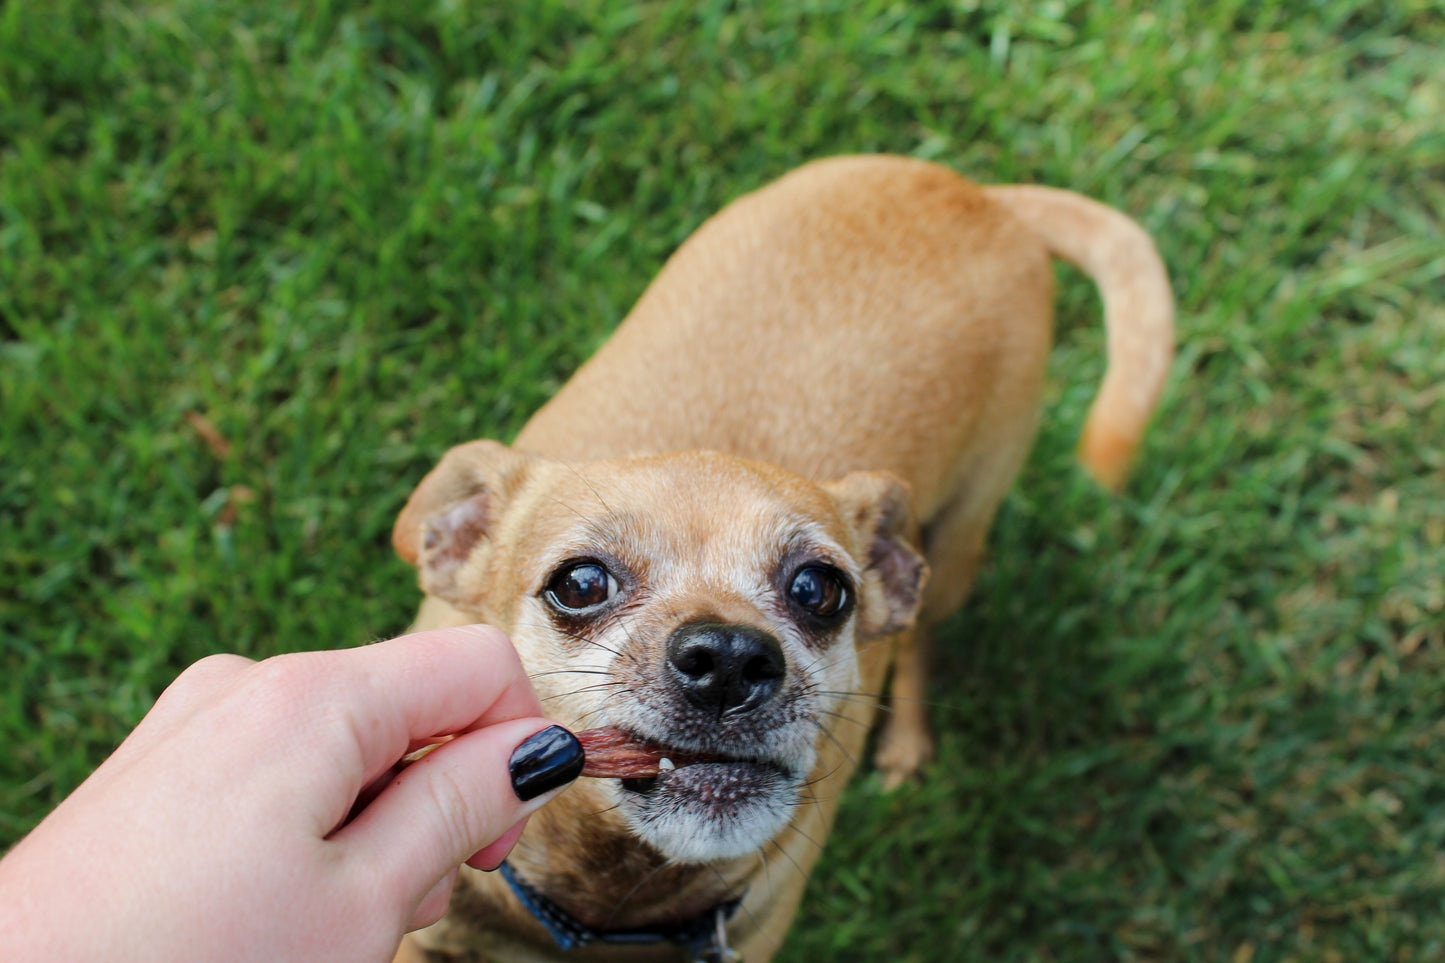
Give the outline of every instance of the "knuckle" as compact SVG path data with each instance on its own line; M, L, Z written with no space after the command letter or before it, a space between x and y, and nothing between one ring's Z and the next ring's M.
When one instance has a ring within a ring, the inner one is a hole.
M204 687L212 684L218 679L227 677L255 663L241 656L229 654L212 654L201 659L187 667L176 679L174 684L188 688Z
M254 662L239 655L209 655L189 665L167 685L150 714L157 719L180 716L211 700Z
M315 652L289 654L272 657L255 664L246 681L249 699L269 712L286 719L309 715L326 709L333 704L337 686L344 686L344 663L329 657L331 653Z
M237 676L253 663L240 655L216 654L202 658L182 671L167 687L158 703L167 707L186 706L211 695L227 682Z

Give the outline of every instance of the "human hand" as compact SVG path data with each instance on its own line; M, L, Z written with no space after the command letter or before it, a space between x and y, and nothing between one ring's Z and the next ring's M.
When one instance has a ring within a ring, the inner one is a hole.
M0 956L13 960L242 959L389 960L405 930L433 922L445 909L460 864L494 868L519 837L526 818L581 771L582 750L564 729L551 730L509 640L496 629L474 626L415 634L356 649L292 654L255 662L236 656L210 656L181 673L118 750L0 863ZM454 737L400 772L395 765L406 752L441 735ZM515 750L531 767L516 789L508 766Z

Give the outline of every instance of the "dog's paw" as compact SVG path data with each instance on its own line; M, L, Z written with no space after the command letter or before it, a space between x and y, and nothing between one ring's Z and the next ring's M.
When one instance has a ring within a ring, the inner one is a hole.
M918 776L923 766L933 758L935 750L933 739L925 727L902 723L895 717L887 722L879 735L874 760L875 766L880 773L885 791L892 791Z

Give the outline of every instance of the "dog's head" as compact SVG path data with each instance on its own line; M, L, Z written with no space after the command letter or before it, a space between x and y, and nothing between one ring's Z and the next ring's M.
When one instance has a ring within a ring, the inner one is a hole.
M397 522L393 539L400 554L418 566L424 591L511 634L548 714L578 729L610 726L694 761L646 780L591 780L632 831L673 862L698 862L738 856L759 849L789 822L839 710L859 690L859 648L909 627L915 615L926 567L914 548L906 489L886 473L861 472L821 485L772 467L705 451L570 466L483 440L453 449L419 486Z

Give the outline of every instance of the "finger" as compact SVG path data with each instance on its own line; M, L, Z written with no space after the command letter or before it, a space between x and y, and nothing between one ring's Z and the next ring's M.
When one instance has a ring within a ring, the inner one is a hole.
M512 644L503 633L488 626L475 625L416 633L347 652L356 656L355 669L375 699L350 700L354 712L367 717L355 719L354 732L376 734L361 746L365 777L369 780L391 766L412 746L423 741L515 719L541 716L541 707Z
M524 818L495 841L477 852L466 860L466 865L476 869L489 872L497 869L510 853L526 827L528 821Z
M448 907L459 871L455 866L439 880L421 901L405 928L409 932L426 927L440 919Z
M330 837L367 863L368 871L398 888L399 896L415 906L443 874L488 847L552 797L581 772L582 752L575 739L542 718L512 720L465 734L438 748L400 773L357 818ZM540 741L554 747L554 728L568 737L546 763L552 778L542 785L548 790L527 801L520 800L513 786L510 762L524 740L545 729L550 731Z
M292 811L308 831L327 838L355 810L358 797L402 758L410 746L440 735L461 733L497 722L541 715L540 705L510 640L497 629L476 625L414 633L360 648L293 653L256 663L229 692L222 729L254 744L251 757L269 765L268 779L311 804Z

